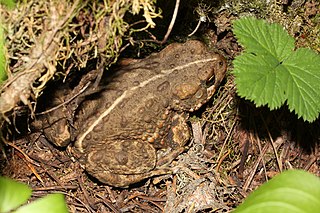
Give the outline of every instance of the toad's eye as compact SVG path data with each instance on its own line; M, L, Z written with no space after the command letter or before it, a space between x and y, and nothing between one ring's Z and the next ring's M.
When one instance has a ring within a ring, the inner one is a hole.
M219 67L223 67L224 66L224 62L223 61L219 61Z

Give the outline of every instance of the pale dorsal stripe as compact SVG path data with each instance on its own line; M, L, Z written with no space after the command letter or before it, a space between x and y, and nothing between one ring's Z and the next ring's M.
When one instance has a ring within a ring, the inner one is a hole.
M183 70L188 67L197 64L202 63L206 63L208 62L217 60L218 59L213 57L211 58L194 61L184 65L178 66L174 68L165 70L162 70L160 74L153 76L153 77L142 82L138 85L130 88L130 89L125 91L122 95L117 98L112 105L103 112L88 128L77 140L76 143L76 147L80 149L80 151L83 151L82 146L82 142L87 135L98 125L101 120L105 117L119 104L120 104L123 99L126 98L127 94L131 94L129 92L135 91L139 88L143 87L151 82L152 82L164 76L172 73L173 71L178 70Z

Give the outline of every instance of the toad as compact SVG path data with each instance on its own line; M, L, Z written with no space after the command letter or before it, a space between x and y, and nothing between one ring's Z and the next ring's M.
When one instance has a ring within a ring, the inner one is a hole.
M221 55L210 51L202 42L195 40L190 40L185 43L175 43L169 45L159 53L155 53L144 59L132 59L123 61L120 69L114 72L103 83L103 88L99 93L85 99L79 107L74 119L73 127L69 128L71 137L75 142L73 149L76 157L88 173L100 181L109 185L117 187L125 187L152 176L172 173L167 165L183 150L190 137L190 131L187 123L188 113L197 110L212 97L225 75L226 69L226 62Z

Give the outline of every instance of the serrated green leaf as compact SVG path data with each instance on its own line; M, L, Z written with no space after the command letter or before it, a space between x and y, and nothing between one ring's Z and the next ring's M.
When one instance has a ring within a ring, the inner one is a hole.
M320 56L314 52L309 49L301 48L296 51L294 51L290 57L282 63L285 68L288 71L283 73L283 77L284 81L282 89L286 92L287 101L290 111L295 111L297 115L305 120L310 121L314 121L318 116L320 109L320 66L319 68L320 60Z
M68 213L68 209L65 202L64 196L61 194L51 194L39 199L38 199L27 205L21 207L14 212L16 213L64 213Z
M245 51L249 53L253 53L257 55L261 54L264 55L271 55L280 61L286 59L291 53L294 48L294 39L288 35L281 25L277 24L269 24L265 21L256 19L252 17L247 17L234 21L233 27L233 31L240 44L245 47Z
M273 178L268 182L264 184L247 197L244 202L233 212L238 213L260 213L258 212L269 213L279 212L286 213L313 213L320 209L320 179L317 177L307 172L299 170L288 170Z
M269 24L265 21L252 18L244 18L234 22L234 32L239 41L245 48L245 52L234 60L234 68L233 72L236 78L237 92L240 96L253 101L257 106L266 105L271 109L275 109L279 107L287 101L290 111L294 111L297 115L307 121L312 122L318 117L320 110L320 56L314 52L308 49L299 49L293 52L294 46L294 39L288 35L286 31L278 24Z
M279 75L283 68L272 56L268 59L268 55L263 56L259 55L248 54L244 54L239 56L233 61L234 65L234 69L233 73L235 76L235 82L237 86L237 92L239 96L253 101L257 106L266 105L271 109L275 109L279 107L283 104L286 99L285 95L282 89L281 83L281 79Z
M8 212L18 207L26 202L30 197L32 192L30 188L26 185L22 183L20 183L5 177L0 177L0 212Z

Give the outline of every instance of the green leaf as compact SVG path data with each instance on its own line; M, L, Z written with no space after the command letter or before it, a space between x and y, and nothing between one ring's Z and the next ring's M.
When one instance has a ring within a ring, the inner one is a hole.
M6 57L5 40L4 31L3 27L0 22L0 84L5 80L7 79L6 68Z
M15 213L63 213L68 213L68 209L65 203L64 196L61 194L50 194L31 203L27 205L20 207L17 211L16 209Z
M0 212L7 212L12 210L18 207L27 201L31 195L31 189L26 185L15 181L5 177L0 177Z
M246 49L246 52L250 53L273 56L277 61L281 61L287 58L291 53L294 48L294 39L288 35L281 25L277 24L269 24L265 21L256 19L252 17L247 17L234 21L233 27L233 31L240 44Z
M290 111L295 111L299 117L302 116L304 120L313 121L316 119L320 110L320 66L319 68L320 60L320 56L315 53L309 49L301 48L294 52L293 52L289 58L283 62L283 66L286 68L287 72L283 72L282 80L284 80L282 86L282 90L286 92L287 100Z
M238 95L254 102L257 106L266 105L272 110L281 107L286 101L290 110L294 112L300 117L310 122L314 121L318 117L320 110L320 56L311 50L304 48L294 51L294 39L278 24L269 24L263 20L258 20L254 18L245 18L234 21L234 32L239 42L245 49L244 53L236 58L233 62L234 66L233 74L235 75L235 80Z
M257 106L265 105L267 104L270 109L275 109L279 107L283 104L286 99L286 95L282 92L280 73L283 68L278 62L273 60L272 56L265 55L265 56L249 54L244 54L237 57L234 61L234 69L233 73L235 76L235 82L237 86L237 92L239 96L254 101Z
M264 184L247 197L245 201L233 212L238 213L257 213L261 212L266 213L270 213L278 212L285 213L313 213L320 209L320 179L317 177L307 172L300 170L288 170L274 177L268 182Z

